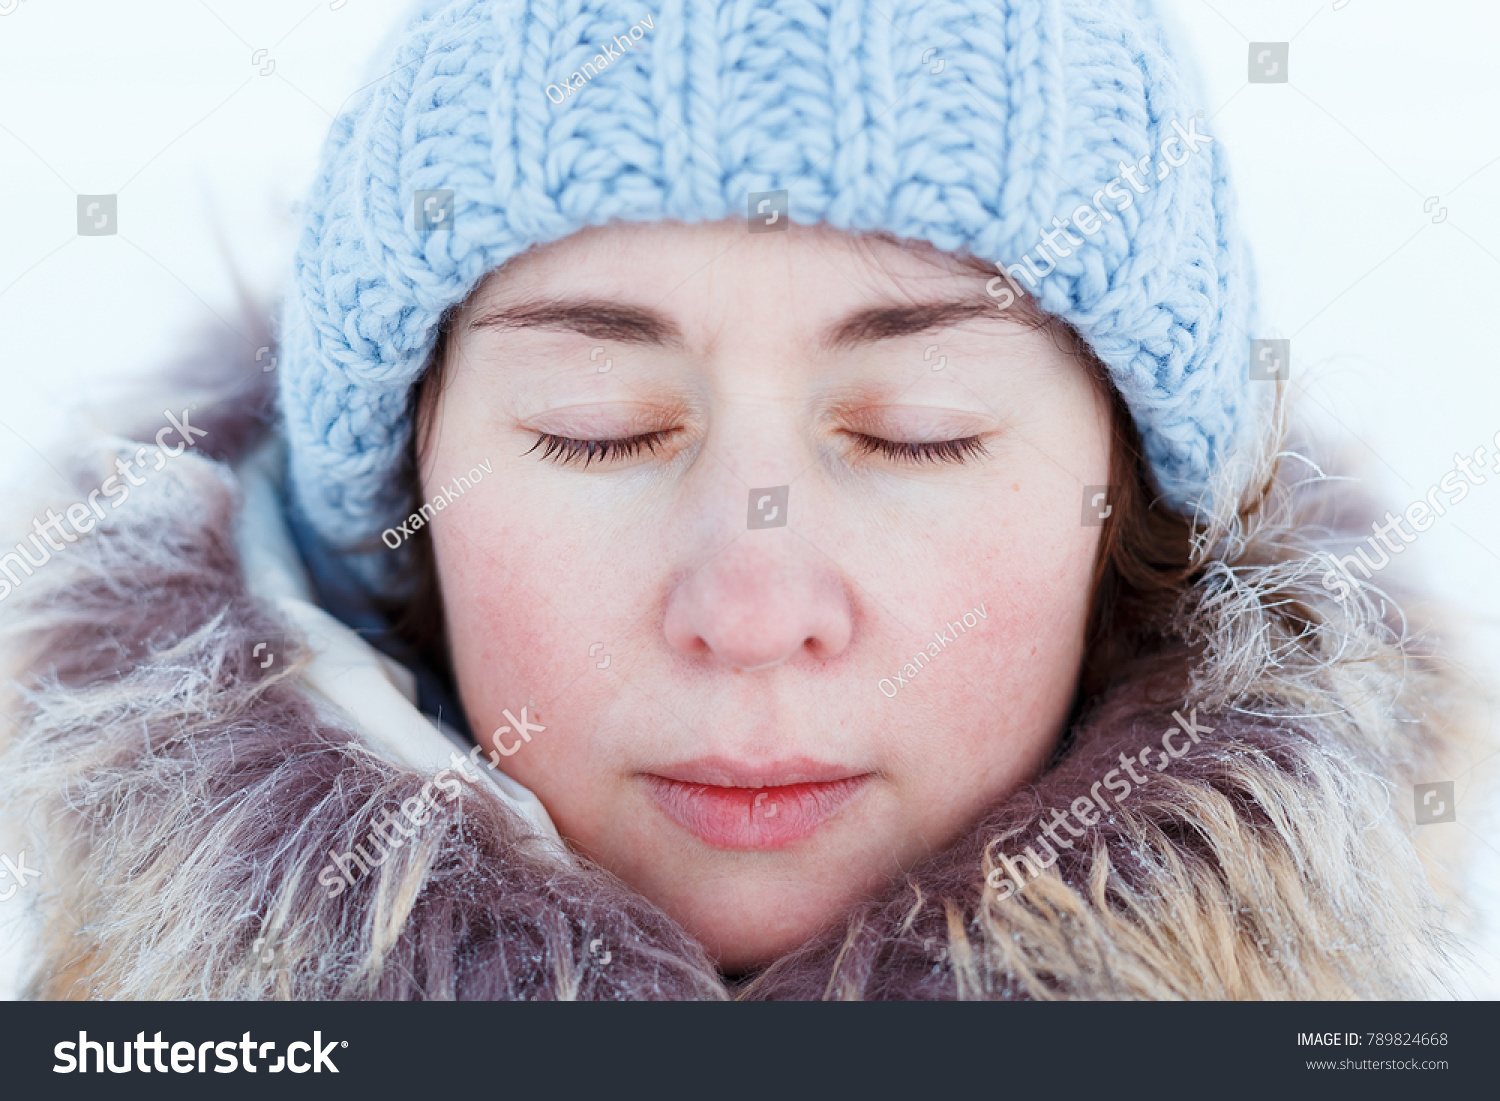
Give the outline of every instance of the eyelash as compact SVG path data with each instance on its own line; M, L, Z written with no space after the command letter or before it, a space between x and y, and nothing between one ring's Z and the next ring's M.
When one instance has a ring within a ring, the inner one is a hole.
M581 459L585 468L596 459L601 462L633 457L643 450L653 453L671 430L660 430L622 439L582 440L542 433L527 455L543 446L541 459L564 465ZM918 465L926 463L962 463L975 456L988 455L987 449L979 436L931 442L914 442L894 441L858 433L850 433L859 448L866 454L878 454L895 461Z
M565 465L581 458L585 467L597 458L601 463L613 460L632 457L640 453L643 449L653 453L664 438L670 434L670 430L661 430L627 438L599 440L580 440L544 433L540 434L536 444L526 454L545 446L541 459Z
M980 436L974 436L951 440L924 442L895 441L858 433L851 433L857 445L867 454L878 454L896 461L919 465L930 462L961 463L974 456L982 456L988 453Z

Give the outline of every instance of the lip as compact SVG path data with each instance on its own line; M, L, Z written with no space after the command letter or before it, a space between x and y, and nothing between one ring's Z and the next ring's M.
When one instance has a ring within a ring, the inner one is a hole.
M711 847L738 850L776 850L806 838L837 813L864 788L873 775L805 759L754 765L722 758L703 758L644 774L648 789L665 814Z

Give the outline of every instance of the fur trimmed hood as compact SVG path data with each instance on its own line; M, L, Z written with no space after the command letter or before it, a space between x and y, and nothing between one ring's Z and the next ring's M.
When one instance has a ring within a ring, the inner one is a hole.
M1411 837L1410 785L1443 775L1454 737L1442 668L1360 602L1303 617L1318 626L1299 635L1278 625L1277 602L1327 603L1315 561L1286 540L1330 508L1298 491L1277 527L1218 523L1177 653L1148 661L1089 709L1040 776L993 807L965 836L754 979L727 983L695 942L652 904L560 845L540 803L487 768L450 773L451 799L432 801L433 778L468 746L415 711L408 675L307 601L258 460L231 466L188 452L151 473L131 499L0 603L7 695L0 718L0 796L18 847L41 876L0 910L0 933L24 903L34 919L21 962L21 993L40 998L716 999L903 998L1410 998L1457 992L1447 905ZM426 797L434 813L414 838L330 899L318 871L371 836L386 809ZM84 498L139 447L117 440L73 471L79 493L50 503L57 509ZM240 452L261 407L241 399L215 422ZM287 638L283 664L267 670L251 657L253 639Z

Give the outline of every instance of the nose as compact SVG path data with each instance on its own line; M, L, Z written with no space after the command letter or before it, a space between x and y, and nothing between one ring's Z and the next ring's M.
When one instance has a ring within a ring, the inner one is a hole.
M775 532L749 532L683 578L669 596L664 627L668 643L676 651L690 657L713 660L743 672L769 668L804 655L823 661L836 656L848 646L852 631L852 608L846 583L831 562L783 528Z

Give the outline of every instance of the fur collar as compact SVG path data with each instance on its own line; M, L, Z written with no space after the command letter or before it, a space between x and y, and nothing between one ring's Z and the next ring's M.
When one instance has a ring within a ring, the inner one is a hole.
M844 921L749 981L726 982L682 929L617 880L561 851L519 789L466 780L414 839L331 900L317 878L330 857L366 840L385 809L421 796L450 746L410 708L399 671L376 669L408 724L401 735L326 689L344 671L381 666L371 650L333 651L307 636L341 631L300 597L294 560L236 540L237 517L263 493L221 464L190 454L174 460L89 537L69 546L0 609L17 694L7 702L0 803L24 812L31 863L44 871L31 899L42 930L29 950L25 992L38 997L170 998L767 999L844 998L1400 998L1438 994L1452 985L1451 949L1440 906L1398 806L1445 758L1440 681L1431 664L1348 623L1338 658L1294 652L1265 624L1267 603L1312 578L1245 535L1204 582L1200 601L1233 603L1233 614L1184 622L1192 648L1145 664L1075 725L1048 770L987 813L964 838L857 908ZM270 635L293 638L289 665L264 671L247 644ZM1056 821L1092 792L1105 809L1085 830ZM114 448L77 469L84 493L113 470ZM1144 781L1119 798L1123 753Z

